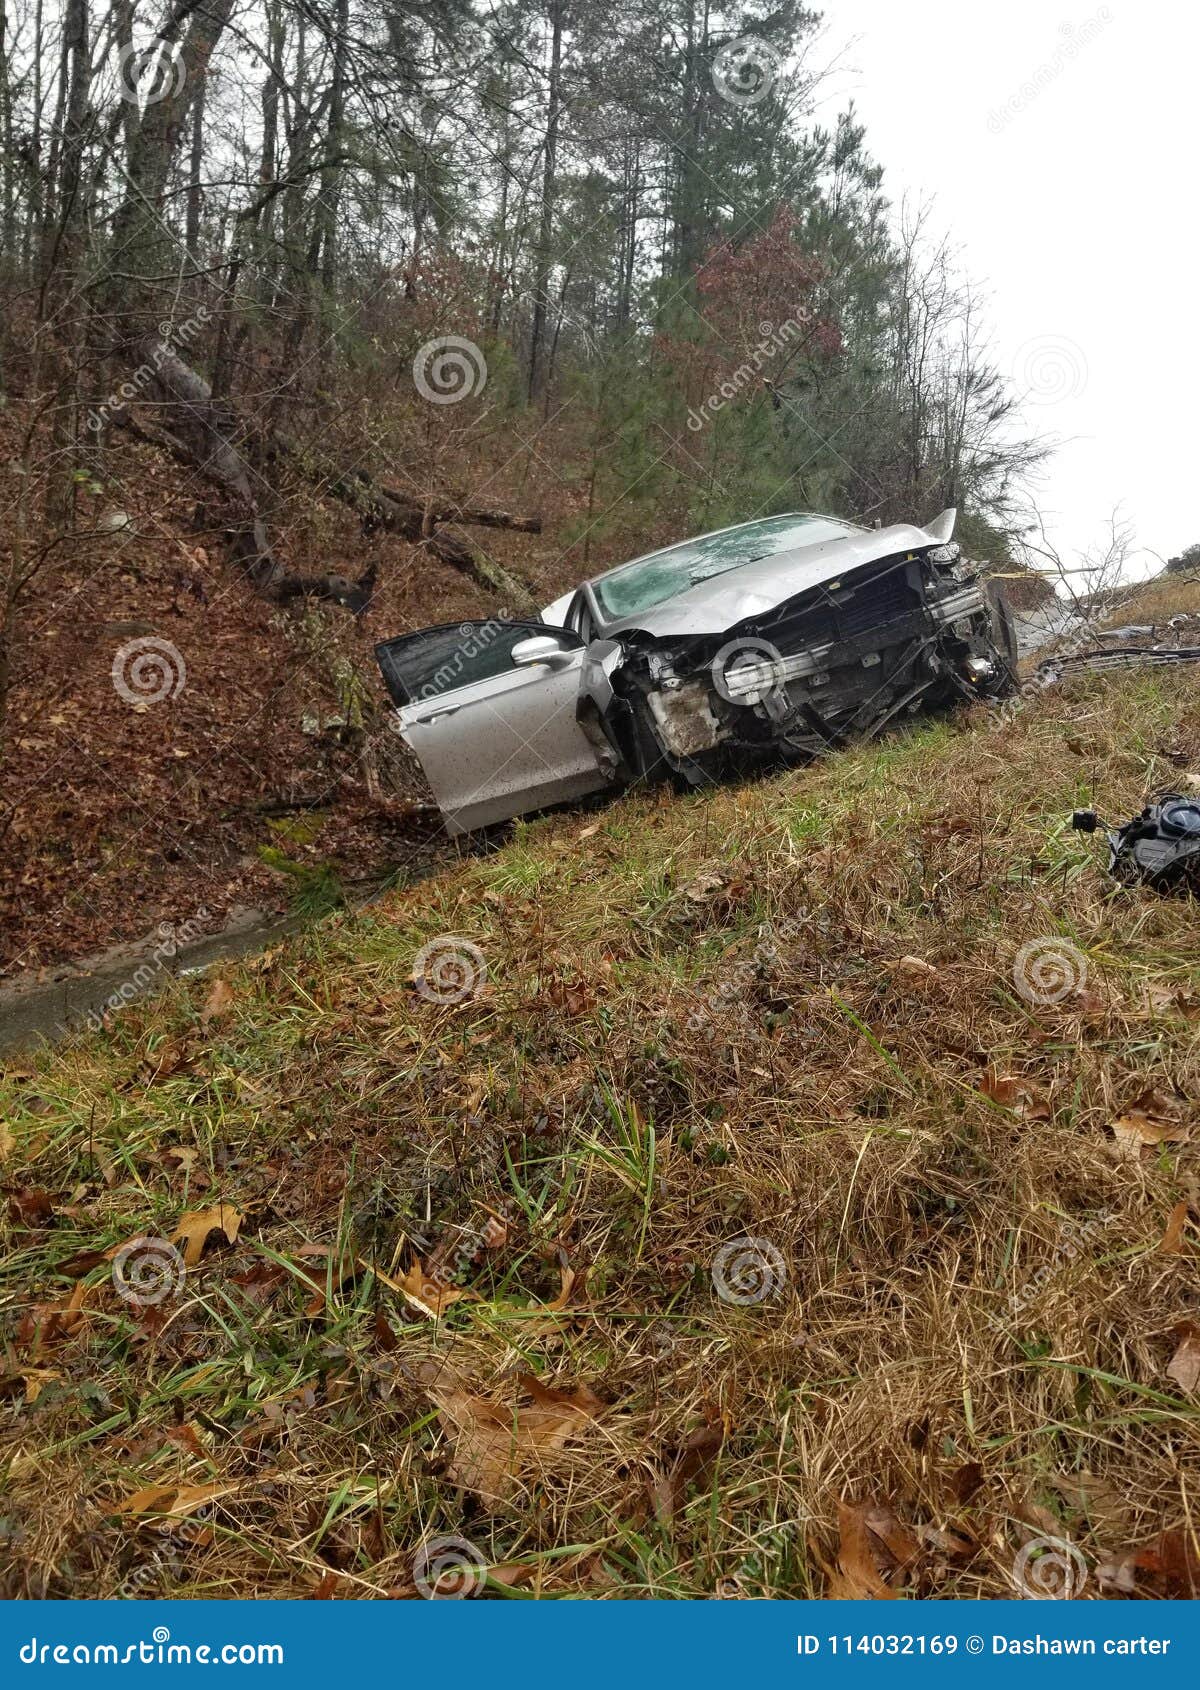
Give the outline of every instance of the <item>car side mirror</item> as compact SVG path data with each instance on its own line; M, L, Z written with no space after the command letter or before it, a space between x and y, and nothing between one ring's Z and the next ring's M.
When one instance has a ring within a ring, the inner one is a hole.
M523 667L543 664L552 669L564 668L571 660L574 654L573 650L564 649L558 639L552 636L534 635L517 643L511 648L510 659L513 665Z

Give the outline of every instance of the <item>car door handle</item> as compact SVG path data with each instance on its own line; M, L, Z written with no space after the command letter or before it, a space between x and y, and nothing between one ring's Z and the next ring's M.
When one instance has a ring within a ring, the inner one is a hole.
M430 722L441 717L452 715L461 708L461 704L451 704L440 707L417 719L417 722L421 724Z

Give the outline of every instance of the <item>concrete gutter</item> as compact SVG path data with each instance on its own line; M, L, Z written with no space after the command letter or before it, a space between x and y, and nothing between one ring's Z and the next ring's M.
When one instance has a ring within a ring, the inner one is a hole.
M280 916L252 908L235 911L223 930L178 943L167 924L143 940L117 946L73 964L66 964L0 985L0 1053L16 1051L42 1041L54 1043L85 1027L89 1016L100 1016L106 1007L118 1009L140 997L162 990L171 980L200 972L220 961L268 949L272 943L308 924L299 916Z

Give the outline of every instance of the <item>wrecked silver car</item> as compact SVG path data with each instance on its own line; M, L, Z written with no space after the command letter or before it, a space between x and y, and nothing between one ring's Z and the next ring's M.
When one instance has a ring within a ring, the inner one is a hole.
M379 644L375 653L398 715L398 730L419 759L452 835L609 788L662 777L693 785L768 760L813 758L852 738L877 733L897 717L964 699L1004 696L1014 685L1016 645L1012 619L999 588L982 580L952 540L955 512L948 509L925 528L901 524L869 531L827 516L798 513L745 523L648 554L603 574L549 605L535 621L498 618L424 630Z

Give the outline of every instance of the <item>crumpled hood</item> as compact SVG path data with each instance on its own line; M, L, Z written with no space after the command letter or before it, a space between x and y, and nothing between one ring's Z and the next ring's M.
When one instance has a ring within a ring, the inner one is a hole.
M801 547L734 568L699 584L649 610L634 614L604 628L605 637L638 630L656 638L685 637L721 633L752 617L768 612L808 589L842 577L871 562L942 543L944 535L903 523Z

